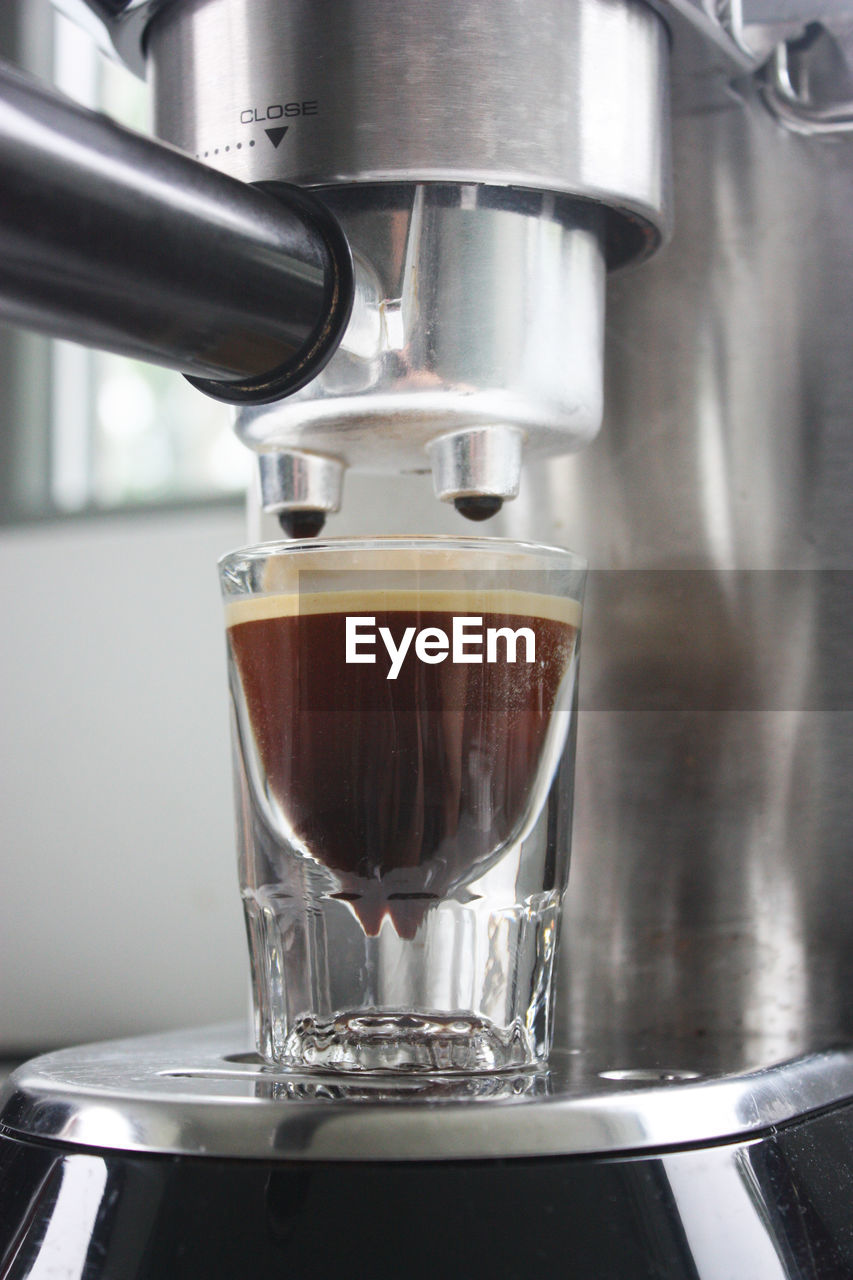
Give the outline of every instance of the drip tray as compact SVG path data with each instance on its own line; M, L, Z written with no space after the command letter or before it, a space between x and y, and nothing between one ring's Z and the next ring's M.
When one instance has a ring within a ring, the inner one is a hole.
M834 1048L737 1074L709 1073L664 1061L614 1065L592 1049L555 1051L547 1071L464 1075L310 1075L276 1070L244 1049L246 1028L236 1024L92 1045L48 1054L18 1068L0 1094L0 1131L12 1136L100 1149L205 1156L313 1161L478 1159L639 1152L743 1139L853 1098L853 1049Z

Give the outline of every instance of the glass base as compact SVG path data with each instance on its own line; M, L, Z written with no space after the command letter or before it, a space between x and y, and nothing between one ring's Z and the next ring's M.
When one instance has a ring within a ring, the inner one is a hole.
M349 903L314 892L307 911L305 897L260 891L244 895L251 947L258 1052L271 1065L300 1072L488 1073L540 1066L550 1046L549 1001L560 897L553 891L516 901L491 891L484 879L466 902L448 898L430 905L413 937L401 937L387 918L376 935L367 934Z
M339 1014L333 1021L322 1022L309 1015L298 1020L289 1034L278 1061L280 1065L302 1071L393 1072L398 1071L443 1073L497 1071L537 1066L537 1059L529 1036L521 1024L499 1029L484 1018L460 1015L362 1011Z

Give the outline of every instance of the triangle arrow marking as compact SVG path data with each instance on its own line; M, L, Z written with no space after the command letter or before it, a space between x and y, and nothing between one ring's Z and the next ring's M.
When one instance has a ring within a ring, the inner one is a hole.
M283 127L269 128L265 129L266 134L270 140L274 148L278 148L281 142L288 130L288 126Z

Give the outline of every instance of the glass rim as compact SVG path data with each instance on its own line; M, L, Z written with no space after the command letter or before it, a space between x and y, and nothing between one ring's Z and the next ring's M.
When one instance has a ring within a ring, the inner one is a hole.
M456 549L463 551L480 549L493 552L503 551L543 559L559 565L566 571L583 572L588 570L588 561L575 551L553 545L493 536L459 535L415 535L381 534L286 540L275 540L234 549L220 557L217 563L221 573L239 562L254 561L320 551L365 551L393 547L403 550L443 550Z

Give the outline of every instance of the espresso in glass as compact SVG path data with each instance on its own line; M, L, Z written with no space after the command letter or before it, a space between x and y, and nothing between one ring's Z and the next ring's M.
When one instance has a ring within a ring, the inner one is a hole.
M226 617L237 748L244 900L254 961L261 1050L274 1061L303 1069L392 1070L474 1070L518 1066L541 1058L548 1034L546 1006L560 900L568 863L575 667L580 608L576 595L475 584L468 568L457 587L446 569L437 588L427 569L417 573L417 585L365 586L363 570L358 589L269 591L227 598ZM519 982L524 995L519 1009L513 1003Z

